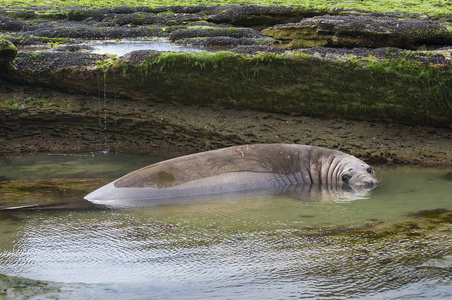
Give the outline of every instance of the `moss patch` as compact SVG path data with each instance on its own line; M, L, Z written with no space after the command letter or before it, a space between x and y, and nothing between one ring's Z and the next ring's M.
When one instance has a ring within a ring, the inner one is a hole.
M452 34L450 22L438 22L427 21L420 19L401 19L394 17L357 16L353 15L345 16L335 16L325 15L303 19L297 23L279 24L263 30L263 34L278 39L284 40L288 49L295 49L301 47L323 46L332 47L345 47L349 48L360 47L378 48L381 47L395 47L415 50L421 48L439 47L442 45L452 45Z
M305 10L340 11L345 9L360 12L392 12L397 15L403 16L405 12L421 14L425 14L436 17L450 17L450 1L439 1L429 0L423 1L421 6L417 0L396 1L392 0L384 0L376 1L368 0L356 1L324 0L318 1L304 0L300 1L296 0L282 0L277 2L269 0L257 0L244 2L236 0L184 0L180 1L168 0L149 0L141 1L135 0L125 1L123 0L114 2L106 0L99 1L83 0L71 0L67 1L59 0L52 1L52 3L31 1L33 0L14 1L0 0L1 7L51 7L55 8L66 7L75 7L79 6L86 7L139 6L151 6L149 7L173 6L177 7L184 6L215 5L225 6L228 5L238 5L251 4L271 6L294 6L293 10ZM22 10L23 17L29 17L31 13Z
M325 61L303 52L294 52L287 54L264 53L249 55L226 52L210 53L206 52L184 53L140 51L134 59L135 53L123 58L116 59L106 56L71 53L42 53L20 54L15 62L16 70L9 75L15 80L51 86L64 90L77 90L81 92L99 93L98 75L103 74L105 81L114 80L114 84L105 85L105 94L119 94L131 98L143 100L169 100L189 104L214 105L272 111L310 116L364 120L390 120L400 123L415 125L430 125L450 127L452 118L452 72L448 65L430 65L403 57L396 59L382 59L372 56L363 57L349 56L336 61Z
M27 108L32 108L30 107L43 109L50 108L53 104L53 100L41 98L33 98L29 99L21 98L22 99L14 100L4 100L0 99L0 110L19 110Z
M354 58L338 62L324 62L303 53L295 52L290 55L276 54L261 54L250 56L233 54L228 52L212 53L173 53L153 54L139 65L132 65L127 62L122 62L116 67L123 71L124 79L119 90L140 90L150 96L176 100L186 103L219 104L231 107L240 107L326 117L344 117L352 119L390 119L402 123L450 126L452 115L452 91L448 88L452 83L452 74L449 68L426 65L404 59L388 60L380 60L370 57L359 62ZM116 73L114 65L109 71Z
M73 43L75 43L75 39L69 38L59 38L43 37L30 35L26 36L19 37L19 36L6 35L2 37L4 38L4 39L9 41L15 45L17 46L38 45L46 45L50 47L57 47L62 44Z
M16 57L18 50L16 46L10 42L2 38L0 38L0 69L1 69L0 73L2 73L6 71L6 70L14 59Z

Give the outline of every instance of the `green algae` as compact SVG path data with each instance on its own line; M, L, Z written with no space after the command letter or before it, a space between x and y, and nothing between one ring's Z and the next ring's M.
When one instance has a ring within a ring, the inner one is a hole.
M1 69L0 73L3 72L10 67L11 63L15 58L17 54L18 50L16 46L7 40L2 38L0 38L0 69Z
M71 38L55 38L36 36L32 35L20 37L20 36L9 35L5 35L1 37L17 46L30 45L46 45L51 48L57 48L59 45L71 43L75 43L75 39Z
M25 108L31 108L29 107L40 108L47 108L51 107L54 103L54 99L36 98L31 98L33 99L7 100L3 100L5 101L0 100L0 110L21 110Z
M372 56L361 58L352 55L343 60L329 61L321 60L300 52L285 54L262 53L250 55L221 51L216 53L200 52L151 52L147 58L137 61L107 56L96 56L97 62L88 66L75 68L61 64L63 55L23 53L14 62L27 67L11 72L12 78L32 78L33 82L46 85L50 82L60 82L60 89L78 90L97 94L99 86L98 76L102 74L107 82L114 79L114 87L108 84L104 87L106 94L115 93L141 100L175 101L187 104L216 105L233 108L244 108L330 118L343 118L359 120L390 120L398 123L414 125L429 125L450 127L452 116L452 70L446 65L425 64L407 57L387 59L378 59ZM40 66L50 59L57 62L51 72L41 70Z
M341 117L364 120L368 119L393 120L400 123L450 126L452 115L452 91L449 87L452 83L452 71L448 67L422 64L402 58L381 60L372 57L359 61L353 56L350 61L325 62L297 52L290 55L265 53L252 56L235 54L228 52L209 53L205 52L189 53L154 53L139 66L129 64L122 60L118 66L127 80L124 86L130 89L147 89L151 95L160 98L170 98L187 103L218 104L230 107L240 107L324 117Z
M435 18L451 18L452 1L440 1L428 0L424 1L412 0L401 1L387 0L373 1L369 0L353 1L326 0L316 1L304 0L300 1L292 0L282 0L277 2L268 0L257 0L246 2L234 0L217 0L213 1L199 0L185 0L179 1L169 0L163 1L155 0L137 1L139 0L123 1L125 0L118 1L104 0L100 1L82 0L68 0L70 1L56 0L51 2L38 2L30 0L18 1L0 0L0 5L6 8L29 7L51 7L55 8L72 7L94 8L127 6L138 7L147 6L151 7L172 6L215 5L223 6L232 5L241 5L250 4L268 6L293 6L293 12L305 11L309 12L314 10L320 13L335 12L345 14L351 13L343 10L350 10L356 13L376 12L389 13L397 13L399 17L406 17L406 13L425 15ZM29 18L35 16L27 10L21 10L21 16ZM61 17L65 19L66 12L60 12ZM53 13L48 10L44 14Z

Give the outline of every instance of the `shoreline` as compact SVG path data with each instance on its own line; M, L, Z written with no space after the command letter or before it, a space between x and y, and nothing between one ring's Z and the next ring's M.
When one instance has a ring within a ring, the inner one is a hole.
M2 142L0 146L0 155L17 154L35 152L69 153L92 152L107 150L112 152L165 154L169 157L210 150L240 144L265 143L293 143L314 145L339 150L356 156L370 163L385 164L412 164L426 166L452 166L452 131L448 128L402 125L391 122L361 121L338 119L330 119L251 110L242 110L210 106L199 106L168 102L135 101L119 98L66 93L48 88L19 85L3 81L0 90L0 99L22 99L23 107L6 111L0 129L2 133ZM38 97L46 99L46 103L37 104L32 100Z

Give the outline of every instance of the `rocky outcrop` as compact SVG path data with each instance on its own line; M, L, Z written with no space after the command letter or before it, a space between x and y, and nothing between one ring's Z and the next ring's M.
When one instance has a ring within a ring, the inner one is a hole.
M452 95L449 87L452 83L449 71L450 63L442 54L433 54L409 52L387 48L372 52L360 49L341 55L321 48L314 52L288 52L284 54L258 53L250 54L234 54L230 52L206 53L164 53L153 51L133 52L122 58L90 54L61 52L43 53L20 53L8 75L9 80L57 88L64 91L98 94L100 78L105 84L103 93L110 95L121 95L128 98L145 101L175 101L186 104L211 105L262 110L331 118L339 117L349 119L391 121L414 125L452 126Z
M243 6L231 6L227 7L221 11L208 17L206 20L216 23L225 23L243 26L248 26L262 29L266 27L278 24L290 22L297 22L304 18L311 17L324 14L324 11L316 10L300 7L295 8L290 6L268 6L247 5Z
M225 24L217 25L210 23L203 22L201 23L194 23L187 26L178 26L176 30L172 31L169 37L171 41L180 45L203 46L221 46L225 47L229 46L248 45L262 45L267 44L269 45L274 43L274 39L263 36L261 32L251 28L241 27L237 27Z
M413 19L403 19L391 17L381 17L377 18L365 16L332 16L326 15L301 20L297 23L280 24L266 29L262 31L263 34L283 41L286 48L290 49L316 47L345 47L349 48L358 47L367 47L371 48L388 47L395 47L415 50L421 48L434 48L446 45L452 45L452 23L429 20Z
M0 73L6 72L12 62L15 58L17 54L18 50L15 46L15 45L8 41L0 38Z

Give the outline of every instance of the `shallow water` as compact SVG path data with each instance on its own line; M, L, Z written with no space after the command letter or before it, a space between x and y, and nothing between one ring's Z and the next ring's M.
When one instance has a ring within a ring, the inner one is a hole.
M79 46L87 49L83 49L80 51L98 54L105 54L122 56L133 51L146 50L180 52L198 52L203 51L214 52L229 49L232 47L193 47L173 44L169 40L163 39L156 39L154 40L134 41L128 40L114 41L116 40L88 41L83 44L73 46ZM37 45L33 46L27 46L18 48L20 52L51 51L60 50L57 48L53 48L46 45L42 46ZM72 45L64 45L58 47L66 47Z
M144 42L122 41L118 42L112 41L111 42L107 41L91 43L88 43L87 46L91 46L95 49L90 52L100 54L113 54L119 56L121 56L130 52L140 50L170 51L175 52L184 52L188 51L193 52L206 51L205 49L193 47L175 45L170 43L169 41L161 40L156 40L158 41Z
M415 235L392 242L377 240L354 241L340 233L371 226L379 222L389 222L414 218L418 213L427 214L452 210L452 180L446 175L452 170L409 167L375 167L382 185L369 194L350 201L345 197L334 197L329 193L304 193L296 197L281 195L247 195L243 198L225 199L218 201L193 202L159 206L122 209L103 208L83 210L74 209L0 212L0 273L42 280L86 284L62 294L60 298L93 297L139 298L228 299L283 299L290 298L341 299L358 298L383 299L452 298L452 247L451 230L438 232L424 240ZM48 177L82 178L103 177L113 178L161 159L157 157L97 153L70 155L37 155L0 158L0 178L10 181Z

